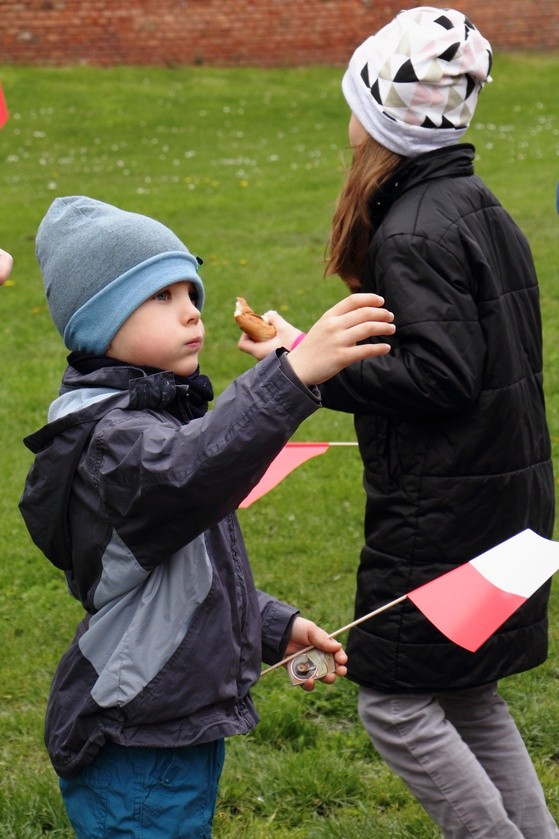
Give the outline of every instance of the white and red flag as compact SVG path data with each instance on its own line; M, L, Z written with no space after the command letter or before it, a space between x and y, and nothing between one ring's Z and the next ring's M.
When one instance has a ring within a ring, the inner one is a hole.
M526 529L475 558L386 604L331 633L331 638L408 599L446 636L455 643L472 652L477 651L488 638L559 569L559 543L540 536L531 530ZM278 485L289 473L309 459L325 453L330 447L357 445L353 442L288 442L271 464L259 483L239 506L244 509ZM285 660L268 669L273 669L289 660Z
M334 637L392 608L408 599L450 640L472 652L476 652L487 639L559 569L559 543L539 536L530 529L526 529L475 558L378 608L331 633ZM295 653L263 671L261 675L271 671L313 648L309 647Z
M559 543L544 538L527 529L457 568L410 592L406 595L442 633L455 643L473 653L535 592L559 569Z

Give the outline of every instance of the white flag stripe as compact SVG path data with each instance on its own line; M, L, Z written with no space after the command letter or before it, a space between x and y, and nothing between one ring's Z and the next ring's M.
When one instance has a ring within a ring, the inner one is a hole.
M559 543L546 539L527 529L470 561L470 564L492 584L504 591L528 598L559 569Z

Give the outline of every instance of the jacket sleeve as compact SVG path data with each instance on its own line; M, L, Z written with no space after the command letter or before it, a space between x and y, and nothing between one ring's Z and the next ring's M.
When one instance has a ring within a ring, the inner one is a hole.
M276 599L262 591L258 591L258 597L261 614L262 628L262 658L264 662L271 665L281 660L284 656L285 651L291 632L291 627L294 619L299 614L298 610L281 601Z
M262 476L271 462L303 420L320 406L318 394L308 389L295 377L285 359L272 354L236 379L216 401L214 409L183 426L172 418L147 411L116 410L107 415L98 425L87 459L81 468L95 480L109 526L115 528L144 567L158 563L233 512Z
M473 291L475 282L471 269L448 250L424 237L407 235L387 238L378 251L374 263L375 291L385 297L386 305L395 315L396 334L388 340L392 347L389 354L353 364L321 387L323 406L352 413L376 414L395 417L412 413L425 416L461 411L475 402L480 390L486 348Z

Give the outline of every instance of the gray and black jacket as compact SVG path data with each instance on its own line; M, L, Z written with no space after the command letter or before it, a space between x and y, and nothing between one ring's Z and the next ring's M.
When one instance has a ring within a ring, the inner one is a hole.
M49 560L64 571L70 592L87 611L57 669L51 690L46 719L46 742L54 768L62 776L71 776L92 761L107 739L126 746L163 747L189 746L248 731L259 721L248 692L258 678L262 659L270 664L281 658L295 609L255 589L235 510L300 423L320 406L318 397L295 377L283 354L272 354L233 382L216 401L214 409L206 412L209 381L201 375L181 383L171 374L71 357L59 397L51 407L48 424L24 442L36 455L19 505L32 538Z

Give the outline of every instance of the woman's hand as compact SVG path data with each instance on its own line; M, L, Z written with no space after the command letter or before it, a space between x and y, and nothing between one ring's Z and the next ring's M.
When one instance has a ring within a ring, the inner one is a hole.
M294 371L301 381L308 386L321 384L350 364L364 359L386 354L390 351L390 344L382 342L368 343L367 338L393 335L395 331L393 314L383 307L384 299L376 294L360 293L349 295L327 310L289 354L289 361ZM244 333L238 343L239 348L259 360L280 347L290 348L302 332L275 312L271 311L265 314L266 319L276 327L277 333L274 338L264 342L254 342Z
M244 332L239 340L238 345L240 350L247 353L260 360L270 353L281 347L290 348L300 333L300 330L293 326L275 311L268 311L262 317L276 328L276 336L269 340L261 342L255 342Z

